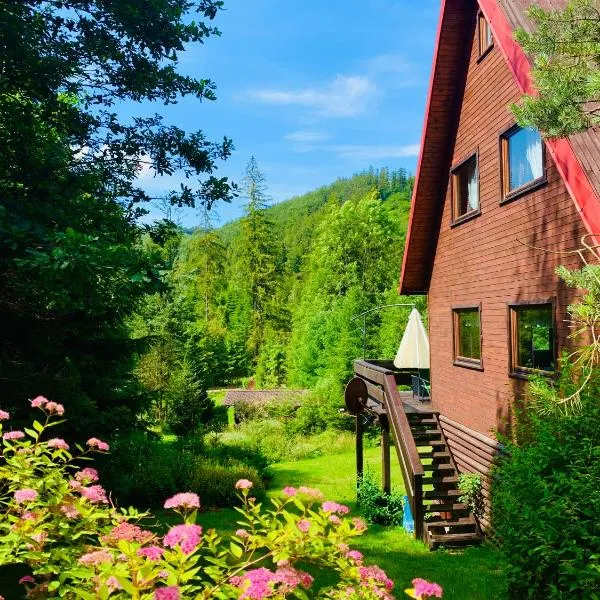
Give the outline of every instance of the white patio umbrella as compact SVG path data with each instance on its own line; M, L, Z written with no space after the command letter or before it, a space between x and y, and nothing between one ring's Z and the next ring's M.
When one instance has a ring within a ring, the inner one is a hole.
M429 342L427 334L419 313L414 307L409 316L408 323L401 341L398 351L394 360L394 366L399 369L429 369L430 365Z

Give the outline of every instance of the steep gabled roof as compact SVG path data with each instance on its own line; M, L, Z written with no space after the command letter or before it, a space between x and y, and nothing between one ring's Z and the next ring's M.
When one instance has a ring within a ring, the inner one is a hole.
M400 294L427 293L443 205L447 187L454 140L471 47L465 41L471 39L475 0L442 0L426 113L407 236L400 285ZM563 139L546 141L546 146L589 233L600 233L600 136L596 131L591 130ZM522 93L535 93L532 83L530 61L514 38L514 31L520 27L530 31L532 26L525 13L533 0L479 0L479 5L492 30L495 43L504 57ZM568 0L536 0L536 4L546 8L563 9Z

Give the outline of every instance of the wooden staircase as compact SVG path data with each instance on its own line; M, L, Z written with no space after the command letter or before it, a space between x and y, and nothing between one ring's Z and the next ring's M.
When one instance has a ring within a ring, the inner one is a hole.
M478 524L467 505L460 502L461 493L458 487L458 472L439 422L437 412L408 412L406 415L425 473L422 480L423 488L422 498L424 519L423 534L424 541L433 549L442 545L449 546L463 546L477 543L482 539Z

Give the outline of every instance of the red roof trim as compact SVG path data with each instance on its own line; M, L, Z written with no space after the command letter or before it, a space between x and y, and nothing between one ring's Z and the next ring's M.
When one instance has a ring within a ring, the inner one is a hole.
M578 159L568 138L546 140L546 145L589 233L600 233L600 199L596 193ZM500 49L506 60L522 92L529 94L535 94L531 73L532 67L523 50L514 38L513 31L505 15L496 0L479 0L481 9L491 26L494 36L498 41Z
M411 208L408 223L401 275L401 280L399 286L399 293L402 294L402 278L405 271L412 229L414 212L414 207L419 187L421 169L426 136L428 129L430 112L430 108L433 91L435 74L440 47L441 33L443 21L446 10L446 0L442 0L441 8L438 23L435 46L433 56L432 67L426 104L425 113L425 119L421 139L419 155L415 179L415 185L411 201Z
M568 139L546 140L546 145L553 159L569 193L589 233L600 233L600 199L591 184ZM532 67L524 52L514 38L513 30L497 0L478 0L481 10L490 24L495 39L522 93L535 94L531 75ZM403 288L402 282L406 267L409 253L415 203L419 188L421 166L429 120L430 105L433 92L435 73L440 47L441 31L446 9L447 0L442 0L434 53L433 65L430 79L420 151L416 174L415 187L412 199L403 260L399 292L412 292Z

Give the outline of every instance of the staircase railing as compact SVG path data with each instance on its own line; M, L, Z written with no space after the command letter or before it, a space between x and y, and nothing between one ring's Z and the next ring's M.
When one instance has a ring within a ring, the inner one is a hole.
M364 380L371 399L384 405L395 440L395 446L402 472L407 494L415 523L415 537L420 540L423 536L424 511L423 506L423 486L422 482L424 471L397 386L394 372L382 366L358 359L354 364L354 369L356 376Z

